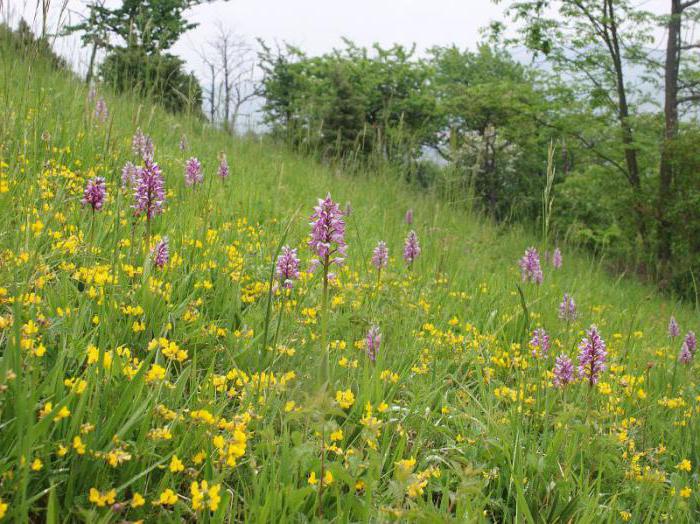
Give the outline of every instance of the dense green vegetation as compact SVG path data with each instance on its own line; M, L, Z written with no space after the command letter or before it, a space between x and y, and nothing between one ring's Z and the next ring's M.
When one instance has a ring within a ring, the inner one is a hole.
M67 28L66 33L79 33L92 52L86 81L91 83L95 69L101 81L119 91L139 94L178 112L199 113L204 97L210 119L232 132L242 104L261 94L266 131L299 151L353 170L377 169L383 163L420 187L437 189L445 199L500 221L525 223L537 229L550 147L556 148L552 160L556 198L550 226L556 237L606 257L613 271L633 273L687 299L697 300L695 275L700 267L700 254L694 233L695 201L700 188L694 170L700 159L691 145L700 133L696 112L700 98L700 61L691 31L700 17L700 6L694 1L668 0L668 13L655 15L629 0L493 0L504 6L505 18L484 29L483 42L473 51L452 46L419 50L400 46L363 48L346 39L343 46L318 57L288 43L274 48L261 40L258 58L261 80L248 75L250 57L244 56L246 45L222 30L203 58L209 70L204 91L178 58L167 52L183 34L197 25L187 19L187 10L203 0L128 0L114 7L91 3L85 21ZM100 48L108 54L99 67L94 62Z
M499 220L514 219L532 223L538 219L549 143L555 144L555 201L552 226L558 237L605 255L616 269L631 271L693 300L697 297L693 282L700 265L700 254L687 226L693 222L700 179L696 174L697 149L691 146L700 131L697 120L698 74L697 44L684 40L700 14L695 2L672 1L669 16L655 16L625 0L506 1L508 20L493 25L484 44L472 52L451 47L430 49L423 57L404 47L363 49L347 41L345 47L321 56L308 56L295 47L263 50L265 113L274 133L301 149L331 160L366 165L388 162L410 179L443 188L445 197L475 206ZM668 42L655 40L660 33L668 35ZM666 47L666 56L652 47Z
M483 210L499 220L515 214L520 218L535 217L544 181L544 160L549 142L557 135L531 118L545 107L545 93L536 90L533 71L515 62L505 51L482 45L475 53L454 48L435 48L430 50L430 59L416 59L415 51L396 46L390 49L362 49L347 41L346 48L320 57L307 57L295 47L289 47L281 54L266 47L261 59L266 76L263 82L266 120L275 135L282 137L297 147L347 164L372 165L387 163L421 185L442 187L446 197L472 205L475 197ZM439 160L439 165L425 158L428 151Z
M546 255L541 261L543 283L522 280L517 261L529 245L551 252L557 243L545 232L533 237L525 227L499 225L444 195L440 186L408 184L389 161L350 171L313 160L267 140L235 140L197 117L171 114L141 98L100 89L93 96L86 86L35 53L23 59L4 38L0 43L0 211L6 220L0 232L0 518L10 522L236 521L599 522L695 522L700 514L696 363L686 358L698 311L664 298L633 279L611 278L601 260L561 244L564 265L557 270ZM310 273L309 220L314 205L329 192L344 210L347 257L326 291L322 272ZM120 177L127 161L147 168L151 160L138 129L150 136L165 181L163 214L135 215L134 191ZM579 358L579 342L595 323L607 346L606 367L595 384L585 374L568 384L555 385L555 357ZM282 244L298 249L302 272L289 290L273 271ZM692 144L683 144L675 158L682 176L693 179ZM412 227L423 249L409 265L401 257L404 240ZM591 190L571 175L554 188L554 209L561 208L563 190ZM185 167L193 156L202 161L204 181L186 186ZM378 272L371 260L374 246L382 239L389 245L388 265ZM87 199L98 177L105 177L106 199L94 208ZM559 308L564 292L576 298L577 317L561 318ZM378 351L369 351L367 335L375 325L382 332ZM532 342L538 327L549 333L549 352ZM681 336L670 338L666 329L672 313L682 328ZM167 236L170 254L166 261L155 255ZM230 166L229 177L217 177L224 155ZM547 217L552 194L539 201ZM406 210L413 209L412 225L404 223Z
M64 34L80 33L83 44L91 48L91 52L86 81L89 85L93 78L98 50L104 50L107 54L99 69L100 80L118 92L134 93L163 105L172 112L199 112L202 105L202 90L194 75L185 71L185 62L168 51L185 32L198 26L185 18L186 10L207 0L125 0L120 5L111 7L102 2L92 2L87 5L88 15L82 22L65 28Z

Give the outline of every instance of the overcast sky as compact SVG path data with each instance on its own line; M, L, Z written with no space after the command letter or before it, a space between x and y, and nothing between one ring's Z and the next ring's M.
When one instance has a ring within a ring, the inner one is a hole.
M252 41L258 36L269 42L284 41L297 45L311 54L322 53L342 44L341 37L345 36L359 44L369 46L375 42L387 45L398 43L409 45L415 42L420 50L431 46L455 44L461 47L473 48L480 38L480 29L488 25L490 21L503 19L503 5L496 5L490 0L232 0L215 2L194 7L187 17L201 25L185 34L173 50L188 61L193 69L199 69L197 52L211 39L219 23ZM0 0L0 6L15 19L20 14L32 21L37 0ZM58 51L74 60L79 57L84 63L86 53L75 38L57 42ZM73 20L77 20L80 13L84 13L87 0L67 0L68 10ZM638 0L638 5L650 10L661 12L667 8L668 0ZM64 0L52 0L54 15ZM107 5L118 5L120 0L107 0Z
M494 5L490 0L355 0L349 1L327 0L231 0L227 2L220 1L195 7L188 14L188 18L200 23L199 27L185 35L177 46L176 51L187 56L191 48L201 46L209 39L218 22L251 39L260 37L267 41L289 41L312 53L321 53L341 44L340 38L345 36L365 46L377 42L388 45L396 42L408 45L415 41L419 48L455 43L461 46L472 46L479 40L479 29L500 16L502 8ZM33 16L36 0L5 0L12 12ZM85 0L68 0L69 10L75 14L84 12ZM53 0L54 8L60 4L60 0ZM107 1L108 4L118 5L119 1ZM73 42L62 42L61 46L66 47Z
M272 41L276 39L289 41L314 54L323 52L340 44L340 38L345 36L365 46L377 42L388 45L395 42L406 44L416 42L421 49L432 45L457 43L461 46L472 46L479 39L479 29L500 15L501 7L495 6L488 0L354 0L350 1L328 0L234 0L210 5L203 5L193 9L193 17L202 24L183 39L195 42L206 38L207 28L215 25L219 20L242 34Z

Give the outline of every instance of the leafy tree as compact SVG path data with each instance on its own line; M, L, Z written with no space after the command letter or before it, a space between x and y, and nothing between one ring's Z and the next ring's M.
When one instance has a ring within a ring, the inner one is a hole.
M697 6L700 0L670 0L670 14L661 20L667 29L667 39L665 59L663 67L664 89L664 130L659 167L659 181L657 211L657 257L660 264L660 274L665 277L669 272L673 258L673 220L668 209L673 206L674 192L674 148L678 149L675 143L679 137L680 122L679 111L684 105L700 102L700 64L697 54L690 56L689 51L700 48L700 43L685 41L684 37L700 18L700 10Z
M0 23L0 35L9 41L12 47L19 54L23 56L40 56L47 59L52 66L57 69L68 69L67 63L53 51L47 39L43 37L36 37L28 23L22 18L19 22L16 30L13 31L10 27L4 24Z
M675 238L675 231L681 226L674 211L685 197L676 181L678 166L673 157L680 154L678 144L686 144L681 134L694 126L683 125L683 115L700 100L700 59L695 51L700 45L691 40L693 29L700 19L700 0L667 0L668 12L657 17L630 0L515 0L509 3L507 12L512 20L519 23L519 38L510 41L526 45L532 52L545 58L555 73L565 79L566 87L575 96L572 104L562 105L559 114L545 123L576 139L586 162L598 162L624 175L632 190L632 198L619 197L628 204L626 212L633 214L633 220L620 220L642 237L648 265L654 266L660 283L664 288L674 280L672 272L678 270L676 258L690 260L684 255L688 244ZM666 32L665 53L661 56L650 49L655 44L654 31L660 28ZM662 105L653 95L658 87L663 94ZM618 132L611 134L609 127L614 121ZM504 26L496 24L494 33L499 34ZM598 169L588 173L604 176Z
M544 165L542 161L548 144L556 133L537 124L536 118L551 109L550 102L536 85L534 71L515 61L505 50L482 44L475 52L449 47L437 47L430 50L431 64L434 73L431 83L437 103L437 125L429 143L446 161L452 163L452 172L463 178L463 187L474 192L489 213L498 218L503 218L515 212L521 216L533 217L538 207L537 201L543 185Z
M138 95L148 97L162 104L169 110L173 112L195 112L200 111L202 103L202 90L194 75L183 72L184 62L177 57L169 54L156 54L150 55L140 48L115 48L106 58L100 68L100 72L104 82L121 92L132 92Z
M666 218L670 226L670 242L674 257L673 265L669 266L667 276L670 287L681 295L698 301L697 279L700 267L700 176L700 152L697 146L700 140L700 127L696 124L683 124L679 126L678 136L672 140L666 140L664 147L671 160L671 168L673 175L672 191L679 197L669 199L666 203Z
M98 49L105 49L108 54L100 70L105 80L121 90L131 90L143 94L152 94L172 110L181 110L194 106L192 102L201 102L201 88L193 86L194 77L183 71L184 62L165 52L175 44L182 34L198 25L185 19L185 13L189 8L205 2L202 0L123 0L119 7L106 7L104 0L98 0L88 5L88 15L83 22L66 28L65 34L80 32L83 44L93 46L87 77L88 82L92 79L95 57ZM190 102L183 103L183 96L195 96Z
M354 151L358 146L357 142L365 125L365 115L363 109L363 100L350 79L345 65L338 64L329 74L329 78L332 89L328 103L323 115L324 124L322 129L324 142L328 145L330 154L341 155Z
M186 10L205 1L201 0L123 0L119 7L111 8L106 6L104 1L97 1L88 5L88 16L83 22L66 28L66 33L81 32L83 43L98 43L98 47L109 50L122 46L142 48L148 55L163 52L171 48L184 33L196 27L198 24L187 21L184 15ZM111 38L117 38L115 43Z
M577 100L588 102L588 115L609 125L616 123L619 138L613 142L621 144L622 159L618 159L618 152L595 139L595 135L577 131L568 134L624 176L637 196L633 209L637 214L639 233L647 237L647 218L643 210L642 181L635 124L637 109L635 87L627 76L630 61L642 54L644 47L652 42L652 16L647 12L637 8L628 0L516 0L509 3L507 13L518 25L519 37L510 41L525 46L534 53L544 56L557 75L564 75L570 88L574 90ZM502 31L502 24L494 26L495 33ZM560 126L562 132L567 132L569 126Z
M391 161L410 163L420 156L422 146L430 132L429 123L434 117L434 100L428 91L429 67L423 62L414 58L414 50L396 46L386 49L374 45L371 51L346 41L345 48L317 57L309 57L294 47L287 46L274 52L264 44L260 57L260 66L263 72L262 91L266 101L264 106L265 120L278 135L281 131L291 143L322 149L326 153L343 157L360 154L363 159L372 153Z
M433 48L426 59L417 59L414 48L374 46L369 50L346 40L344 48L318 57L310 57L290 45L274 51L263 44L260 60L264 76L262 84L265 117L274 132L299 147L308 147L327 156L365 160L373 158L389 162L408 177L415 177L422 183L438 181L440 169L427 168L428 148L436 151L449 170L443 170L446 177L452 180L449 191L462 193L455 198L467 200L472 192L496 218L506 218L517 208L519 214L533 215L541 190L544 165L541 159L553 132L537 125L532 116L545 110L545 96L535 85L533 72L510 57L505 51L483 46L474 53L453 48Z
M264 122L272 128L273 134L284 134L289 142L294 134L294 119L297 109L295 100L300 91L302 82L299 74L303 64L295 65L306 58L302 52L295 48L288 45L283 49L279 47L274 51L261 40L258 40L262 50L259 54L259 66L263 72L262 91L265 101L263 106Z

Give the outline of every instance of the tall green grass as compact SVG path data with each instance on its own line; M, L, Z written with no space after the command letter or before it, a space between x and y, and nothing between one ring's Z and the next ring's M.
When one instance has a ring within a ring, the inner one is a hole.
M521 284L517 261L526 247L542 242L521 227L499 227L432 194L409 187L390 169L351 174L295 154L262 138L235 139L200 120L175 117L143 101L102 91L111 114L104 124L96 123L86 87L66 72L52 70L42 59L26 60L0 48L0 160L9 191L1 194L0 267L0 314L7 324L0 332L0 490L9 521L102 522L142 519L149 521L306 521L615 522L627 517L639 522L698 519L696 368L676 365L677 342L666 337L667 318L673 313L684 329L697 329L696 313L629 279L607 275L598 260L563 246L564 268L558 272L546 263L543 286ZM329 337L332 343L328 394L319 397L315 378L320 357L318 311L321 295L319 275L304 277L287 298L267 291L276 249L283 242L299 248L305 268L311 257L305 246L311 207L328 192L354 209L347 219L348 260L330 296ZM143 225L132 221L129 194L120 190L120 167L130 158L130 139L137 126L152 136L169 191L167 212L154 220L151 236L169 235L174 261L160 272L147 259ZM596 389L579 383L560 391L551 386L552 357L563 351L574 357L583 329L597 323L610 347L609 369ZM248 438L244 455L231 467L218 460L214 437L237 438L234 432L194 420L191 411L203 409L238 425ZM93 216L78 204L84 181L94 173L108 178L110 198L104 210ZM408 207L413 209L423 252L411 271L403 267L400 254L408 227L402 220ZM223 486L216 512L194 512L189 485L194 480ZM544 325L555 345L547 359L533 359L527 346L532 328ZM201 188L185 188L182 179L183 162L190 154L201 159L207 176ZM147 350L150 339L162 336L176 343L190 355L184 363L168 361L160 350ZM373 322L380 326L384 339L374 366L358 345ZM387 240L392 259L379 284L369 260L376 241ZM570 325L557 319L557 307L564 291L576 297L580 316ZM22 345L32 321L47 352L41 358ZM123 346L143 364L130 380L124 374ZM214 177L219 153L226 153L233 173L225 182ZM75 272L99 268L117 279L99 284ZM228 393L216 384L233 369L251 378L247 385L226 381ZM100 506L89 500L91 487L105 493L115 488L115 501ZM352 390L355 402L345 410L334 401L336 391ZM104 457L120 448L132 457L113 468ZM154 362L166 368L166 382L145 379ZM153 505L167 488L180 496L173 506ZM342 428L341 453L331 450L330 435ZM63 383L68 377L86 380L81 394ZM332 473L333 483L308 482L323 470ZM275 374L276 386L251 377L263 371ZM153 430L168 427L173 438L153 440ZM185 464L182 473L168 469L175 455ZM146 497L144 506L131 507L134 491ZM74 251L59 243L72 235L78 240ZM98 347L97 363L88 363L89 345ZM122 312L125 305L143 308L135 317ZM181 134L187 135L189 151L178 150ZM684 458L691 461L691 473L676 467ZM100 365L110 350L114 361L108 369ZM79 455L74 438L79 436L87 450ZM38 416L49 401L54 407L48 416ZM53 420L64 405L71 416ZM384 370L396 375L396 383L381 377ZM296 378L279 383L290 371ZM38 457L43 467L30 468Z

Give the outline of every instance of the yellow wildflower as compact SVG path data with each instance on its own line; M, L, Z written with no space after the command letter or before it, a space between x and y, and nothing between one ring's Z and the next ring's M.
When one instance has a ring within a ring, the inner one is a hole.
M74 449L78 455L82 455L85 454L86 448L86 447L82 440L80 436L75 436L73 440L73 444L72 444Z
M89 492L89 501L99 507L103 507L114 504L116 499L116 489L112 489L104 493L102 493L93 487Z
M195 511L208 507L212 512L217 510L221 500L220 491L220 484L212 484L210 487L206 480L202 480L201 484L195 481L191 483L192 506Z
M341 408L345 409L349 409L354 403L355 399L354 395L350 389L345 390L347 391L337 391L335 399L338 404L339 404Z
M169 466L169 470L173 473L175 473L180 472L184 470L184 466L180 459L176 456L178 455L173 455Z
M154 505L173 506L177 501L177 495L172 489L168 488L163 491L160 495L158 500L154 502Z
M137 492L135 492L132 497L130 504L132 508L137 508L142 506L145 504L145 500L143 496Z
M687 459L683 459L675 468L681 471L690 472L692 468L691 462Z

